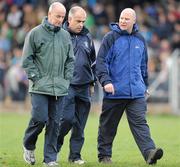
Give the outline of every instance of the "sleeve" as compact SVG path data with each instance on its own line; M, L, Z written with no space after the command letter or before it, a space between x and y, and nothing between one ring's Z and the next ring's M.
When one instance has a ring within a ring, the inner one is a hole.
M24 69L28 77L28 79L32 80L34 82L40 77L39 74L38 68L36 66L34 62L35 54L35 46L33 38L33 33L31 32L33 31L29 32L25 39L24 48L23 46L22 62L22 66Z
M74 56L72 43L70 38L70 34L69 36L69 45L67 55L68 53L67 58L65 64L65 79L70 81L72 79L74 70L74 65L75 57Z
M146 44L145 46L142 59L141 64L141 74L143 78L144 82L146 86L147 89L148 87L148 57Z
M109 75L109 71L108 68L109 64L109 60L112 55L112 52L113 48L112 50L113 45L112 34L106 34L108 35L104 35L106 36L104 37L99 50L98 53L96 61L96 74L102 86L107 85L105 84L111 83L111 79Z
M96 61L96 54L94 44L92 37L90 40L90 44L91 50L90 57L91 67L94 80L95 83L96 79L97 81L95 73Z

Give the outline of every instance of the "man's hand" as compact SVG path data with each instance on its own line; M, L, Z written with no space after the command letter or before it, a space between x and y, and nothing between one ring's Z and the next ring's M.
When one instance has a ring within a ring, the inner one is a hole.
M145 99L147 100L149 98L150 94L148 90L148 88L145 93Z
M90 94L93 94L95 92L94 87L94 85L90 85Z
M112 93L113 96L115 92L113 84L110 83L104 86L104 90L109 93Z

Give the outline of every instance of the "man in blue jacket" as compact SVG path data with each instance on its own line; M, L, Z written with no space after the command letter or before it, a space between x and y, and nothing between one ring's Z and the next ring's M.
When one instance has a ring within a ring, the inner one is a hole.
M73 46L74 50L75 60L75 66L73 75L73 79L71 81L68 95L65 99L63 109L64 107L62 118L60 124L60 132L58 140L57 148L59 151L63 143L64 137L69 131L72 127L72 131L70 139L70 145L69 162L79 164L83 164L84 162L81 157L81 151L84 141L84 130L87 120L90 109L90 96L91 98L90 89L91 85L93 85L95 80L94 74L95 72L95 62L96 58L94 44L91 36L88 30L84 25L86 18L86 13L84 9L78 6L75 6L70 9L68 16L68 21L64 23L63 28L70 33Z
M163 150L160 148L156 148L156 147L152 139L151 139L149 127L146 120L146 116L147 104L145 98L147 94L148 81L147 64L148 58L147 54L147 50L144 39L138 32L138 28L136 22L136 14L134 10L130 8L126 8L121 12L119 20L119 24L113 23L110 25L111 31L106 34L103 40L97 57L96 67L97 71L97 76L101 84L104 89L104 96L101 115L100 115L98 139L98 154L99 162L104 163L111 163L112 150L112 146L114 138L116 134L118 125L121 118L125 110L129 125L134 138L144 158L148 164L155 164L163 155Z

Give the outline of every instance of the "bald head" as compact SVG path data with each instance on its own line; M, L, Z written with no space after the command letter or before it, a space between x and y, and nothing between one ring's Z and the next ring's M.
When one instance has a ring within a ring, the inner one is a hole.
M51 12L56 9L59 10L65 11L66 13L66 10L63 4L59 2L55 2L51 4L49 8L49 11L47 12Z
M49 8L48 15L48 20L52 25L56 26L60 26L62 23L64 19L66 13L66 9L62 3L58 2L55 2L51 4Z
M124 14L128 15L134 19L135 22L136 20L136 15L135 11L131 8L125 8L121 13L121 15Z
M121 29L121 30L125 30L129 32L130 33L132 32L133 26L136 22L136 15L135 11L131 8L126 8L121 12L119 20L119 25Z
M80 33L83 28L84 24L86 20L87 15L85 10L81 7L79 6L75 6L71 8L69 12L68 17L69 28L72 32L76 33Z

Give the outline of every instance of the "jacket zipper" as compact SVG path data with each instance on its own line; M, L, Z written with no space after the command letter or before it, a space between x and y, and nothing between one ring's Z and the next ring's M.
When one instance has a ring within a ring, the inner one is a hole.
M54 71L53 69L54 67L54 63L55 59L54 56L55 58L54 53L54 49L55 43L54 45L55 36L55 32L53 32L53 59L52 63L53 61L52 66L52 71ZM55 86L54 75L53 78L53 93L55 96L56 101L57 99L57 97L55 93Z
M130 54L131 51L130 50L131 49L130 46L131 41L130 36L129 34L128 36L128 40L129 48L129 55L128 53L129 61L128 59L129 67L129 81L130 93L130 97L132 97L132 93L131 82L131 68L130 64L131 66L130 61L131 61Z

